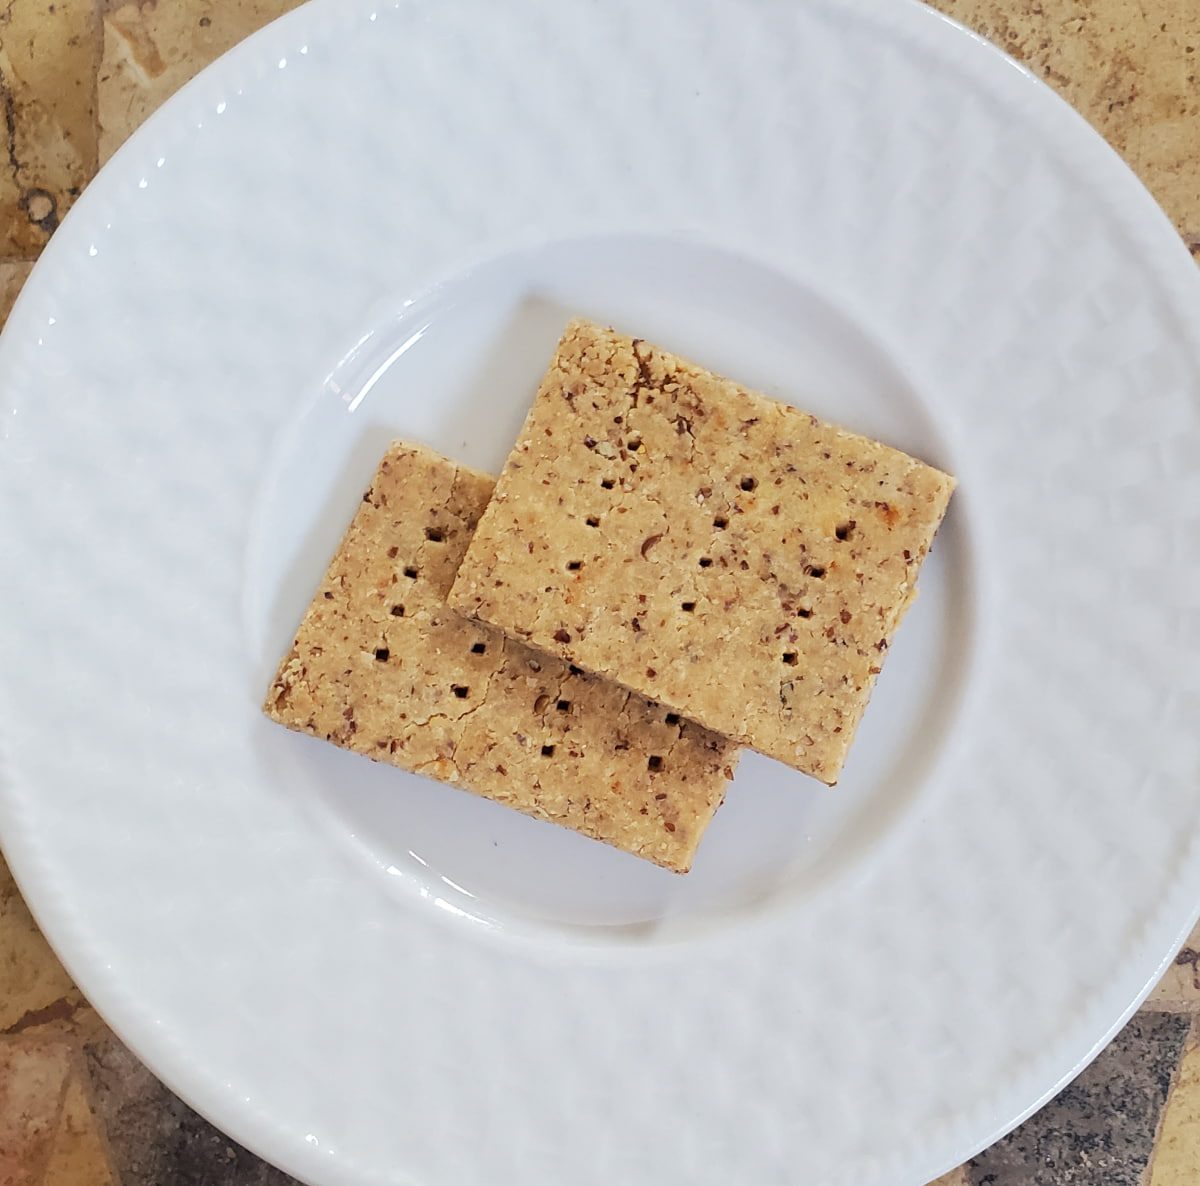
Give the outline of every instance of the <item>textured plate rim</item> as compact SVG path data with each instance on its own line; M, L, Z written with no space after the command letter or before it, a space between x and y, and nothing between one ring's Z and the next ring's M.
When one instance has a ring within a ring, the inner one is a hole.
M312 1180L320 1164L291 1157L286 1126L260 1113L234 1115L229 1097L214 1075L198 1073L178 1040L149 1024L128 991L104 976L102 956L76 925L71 906L55 886L52 861L22 841L22 809L15 787L0 761L0 811L5 821L5 850L16 879L36 919L66 967L118 1033L174 1091L229 1134L295 1176ZM950 56L949 43L938 43L947 29L973 43L972 63L1000 78L1003 71L1012 70L1014 81L1002 84L1016 102L1036 104L1056 141L1069 141L1073 152L1111 185L1098 198L1124 212L1162 262L1156 275L1178 298L1197 303L1200 287L1193 263L1170 222L1140 181L1077 113L1022 66L963 25L912 0L884 12L863 0L823 0L822 7L850 9L878 27ZM216 61L155 113L106 166L63 224L72 227L101 211L128 160L180 116L192 99L239 76L267 74L276 47L289 43L293 30L308 29L328 36L367 11L366 3L340 6L337 0L315 0L275 21ZM953 1159L919 1167L931 1177L948 1170L1000 1138L1045 1103L1098 1054L1145 999L1200 916L1198 888L1177 877L1170 896L1160 901L1148 930L1170 941L1137 993L1119 1011L1101 1035L1073 1051L1069 1066L1034 1100L1006 1118L999 1118L991 1133L954 1152ZM9 323L17 336L58 254L53 241L19 297ZM360 1181L373 1175L341 1157L337 1163L324 1163L323 1181ZM1198 837L1193 837L1186 864L1195 871ZM1195 352L1199 335L1188 333Z

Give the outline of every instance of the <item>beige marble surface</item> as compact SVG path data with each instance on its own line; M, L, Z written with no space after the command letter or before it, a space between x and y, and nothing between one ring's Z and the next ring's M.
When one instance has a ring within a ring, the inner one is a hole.
M96 34L97 14L93 0L45 0L35 3L12 0L0 9L0 99L5 104L6 156L0 174L0 259L33 259L94 173L97 165L97 133L95 117L95 77L98 55Z
M0 322L7 314L40 250L92 175L151 111L220 52L291 7L289 0L0 0L0 98L5 112L5 156L0 165ZM153 1079L98 1019L52 954L0 861L0 1186L154 1186L176 1182L266 1186L288 1180L214 1131ZM1200 0L937 0L941 10L1005 47L1069 100L1128 161L1169 213L1192 252L1200 258ZM1200 928L1143 1009L1094 1065L1049 1106L998 1145L940 1181L944 1186L1200 1186Z
M1200 1180L1200 1028L1194 1026L1179 1067L1157 1141L1156 1154L1150 1169L1148 1186L1195 1186Z
M297 6L295 0L196 0L192 2L132 3L109 6L103 14L102 47L96 82L99 157L102 164L150 113L209 62L272 19Z

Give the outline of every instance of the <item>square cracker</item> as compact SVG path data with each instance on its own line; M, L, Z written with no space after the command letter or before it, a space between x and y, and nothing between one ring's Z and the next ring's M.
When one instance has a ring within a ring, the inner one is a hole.
M451 606L656 700L701 724L830 783L836 781L882 661L954 486L954 479L901 452L854 434L725 380L649 344L581 320L568 326L452 588Z
M731 743L610 682L572 671L564 661L531 650L493 629L469 621L445 605L446 593L492 491L494 481L422 448L395 443L382 461L268 692L264 712L278 723L410 771L447 781L541 819L559 823L678 872L687 872L703 833L722 799L737 754Z

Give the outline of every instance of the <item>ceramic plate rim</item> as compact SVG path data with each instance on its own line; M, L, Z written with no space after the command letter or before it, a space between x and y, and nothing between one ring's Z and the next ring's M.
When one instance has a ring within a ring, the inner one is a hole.
M255 1111L235 1115L216 1075L194 1068L179 1035L159 1031L142 1013L132 993L103 971L104 957L78 928L72 907L55 884L52 854L39 850L24 838L22 791L6 773L0 750L0 816L4 821L3 843L14 875L34 915L60 959L117 1032L176 1093L229 1134L295 1176L312 1181L318 1172L340 1182L377 1180L370 1168L343 1162L339 1167L296 1156L286 1123ZM1200 289L1189 254L1154 199L1077 114L1020 65L964 27L909 0L883 15L858 0L847 0L844 7L897 34L939 44L938 24L973 43L971 63L998 76L1010 69L1018 79L1009 88L1016 100L1032 104L1053 123L1053 136L1078 141L1074 148L1114 185L1102 198L1137 222L1160 262L1156 276L1180 298L1194 301ZM222 57L171 99L119 150L79 202L33 272L14 309L0 359L12 356L4 347L29 331L29 314L48 288L67 238L99 214L142 149L183 114L194 99L236 79L243 68L266 70L275 48L291 42L293 32L327 21L337 28L368 11L366 3L356 3L337 13L338 0L314 0L267 26ZM1200 915L1196 884L1176 879L1171 897L1158 903L1151 924L1162 953L1154 967L1142 966L1141 984L1099 1035L1071 1048L1067 1066L1033 1100L994 1121L985 1135L976 1134L969 1145L913 1155L912 1168L934 1175L949 1170L1012 1129L1055 1094L1101 1050L1147 996Z

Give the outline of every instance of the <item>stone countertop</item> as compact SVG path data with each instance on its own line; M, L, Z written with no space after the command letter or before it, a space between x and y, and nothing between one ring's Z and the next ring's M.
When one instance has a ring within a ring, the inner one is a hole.
M0 4L0 93L6 117L5 159L0 164L0 323L54 228L98 168L152 110L218 54L295 4L290 0L8 0ZM274 1186L291 1180L227 1140L157 1082L102 1024L47 947L0 860L0 1186L156 1186L172 1182L212 1186ZM1200 259L1200 3L1195 0L938 0L937 7L999 44L1028 65L1085 115L1135 170L1171 216L1192 253ZM939 1186L1196 1186L1200 1181L1200 928L1147 1003L1101 1056L1054 1101L1003 1141L940 1181Z

